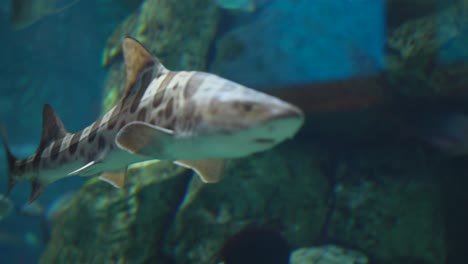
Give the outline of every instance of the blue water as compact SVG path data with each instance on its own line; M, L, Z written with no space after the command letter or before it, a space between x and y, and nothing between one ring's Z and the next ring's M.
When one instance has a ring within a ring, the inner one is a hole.
M228 33L236 38L245 47L245 52L240 56L228 61L213 69L218 74L254 87L265 87L274 83L276 85L351 78L350 77L376 74L383 69L384 61L383 53L386 30L385 1L359 0L305 0L299 1L277 0L269 1L267 5L256 14L257 18L252 23L234 30Z

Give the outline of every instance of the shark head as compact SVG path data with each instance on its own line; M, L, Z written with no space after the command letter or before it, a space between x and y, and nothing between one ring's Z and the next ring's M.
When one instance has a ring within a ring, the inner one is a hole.
M198 110L194 110L198 116L197 120L199 120L191 130L190 134L194 135L203 140L203 150L213 152L207 156L220 156L232 158L244 156L271 148L287 139L292 138L302 125L304 121L304 115L300 109L288 103L277 98L209 73L196 73L192 78L192 82L200 84L197 88L190 87L191 82L188 83L187 89L193 89L193 96L186 101L186 106L197 105ZM181 111L187 113L189 111Z

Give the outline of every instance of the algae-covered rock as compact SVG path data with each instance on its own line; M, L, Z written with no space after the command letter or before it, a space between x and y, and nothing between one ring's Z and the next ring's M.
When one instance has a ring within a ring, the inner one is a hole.
M55 225L54 232L45 252L41 259L41 263L142 263L154 258L161 258L158 248L170 223L171 218L182 198L189 178L180 175L184 170L169 163L162 162L155 164L138 166L130 170L126 189L117 189L95 178L91 180L80 190L67 210Z
M209 0L174 1L164 0L145 0L138 9L121 24L111 35L103 52L103 66L109 66L122 51L121 46L122 40L127 36L133 37L140 41L146 47L157 54L161 61L169 67L176 69L204 69L205 62L204 59L217 27L219 16L219 11L215 5Z

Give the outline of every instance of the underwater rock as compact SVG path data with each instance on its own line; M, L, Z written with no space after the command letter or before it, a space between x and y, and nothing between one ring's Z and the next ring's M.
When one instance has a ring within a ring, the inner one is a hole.
M357 251L346 249L333 245L327 245L320 247L302 248L295 250L292 254L290 264L368 264L368 258L363 254Z
M214 260L222 261L221 253L231 239L248 227L263 228L270 230L275 230L284 236L291 247L298 247L312 242L319 237L326 216L327 206L326 197L328 190L326 181L319 169L313 152L301 149L292 142L270 151L243 159L228 162L227 171L224 179L216 184L205 185L200 188L193 188L197 191L196 195L191 195L191 189L186 196L190 198L179 211L164 246L166 254L174 256L176 263L215 263Z
M73 204L56 225L51 242L42 258L42 263L69 263L75 261L82 263L118 263L125 260L125 263L188 263L211 264L223 261L227 264L245 263L248 256L254 254L258 259L265 258L265 248L275 251L277 261L288 255L289 249L333 242L360 250L381 263L392 263L396 259L403 259L410 263L442 264L446 253L442 200L437 178L434 161L418 148L413 147L375 148L352 150L331 162L332 157L322 150L311 150L310 146L293 141L267 152L228 162L225 178L219 183L201 185L197 177L188 178L192 173L164 161L154 165L139 164L132 172L126 189L118 190L95 179L82 188ZM350 254L347 250L326 247L319 250L327 257L362 256ZM317 252L294 253L290 260L298 261ZM323 162L328 162L332 173L324 167ZM359 261L367 260L363 256Z
M465 0L459 1L431 1L406 2L406 6L401 6L403 1L392 1L388 4L392 7L400 5L399 9L425 9L422 15L407 16L405 21L389 26L382 21L383 14L377 17L364 16L356 18L361 13L377 15L380 8L375 0L372 6L366 1L362 1L364 6L359 6L356 1L332 1L318 5L313 1L296 1L292 9L283 0L277 0L272 2L255 17L225 32L215 41L216 53L210 67L211 71L250 86L268 89L273 84L277 86L286 86L296 83L308 83L324 80L344 79L384 73L391 85L390 89L404 95L431 95L440 96L452 93L466 93L464 88L468 80L468 65L462 62L467 60L468 30L468 5ZM319 12L323 9L332 10L335 14L332 27L322 15L314 16L312 12ZM345 15L339 12L343 9L349 10ZM344 2L353 4L349 6L342 6ZM388 28L387 33L383 32L382 28ZM307 10L305 16L301 10ZM285 20L289 23L277 23ZM385 45L388 49L381 51ZM394 16L401 15L397 11Z
M465 17L468 12L468 7L462 8L459 4L455 4L439 12L421 18L417 18L406 22L397 28L390 32L387 42L389 47L400 55L404 59L417 56L429 56L434 54L438 51L446 46L450 42L464 35L464 32L468 26L468 19Z
M437 96L461 93L467 95L464 88L468 80L468 67L466 63L468 56L468 52L465 48L468 44L468 36L466 32L468 25L468 5L465 0L454 3L442 10L429 15L408 20L389 32L387 43L388 48L387 61L388 77L393 86L398 88L402 94L411 95L433 95Z
M121 61L113 62L122 53L121 44L124 37L131 36L137 39L149 49L170 69L182 69L201 70L205 69L206 57L211 42L215 34L219 17L219 11L213 3L209 0L185 1L173 1L145 0L138 9L117 27L109 38L103 52L102 65L110 67L105 86L104 111L106 111L116 103L117 98L119 98L125 82L124 66ZM189 15L186 10L191 10ZM188 38L191 41L183 41Z
M442 263L446 255L445 232L441 192L437 178L444 175L436 175L425 154L417 147L407 148L403 147L371 148L346 154L330 167L337 167L335 176L326 175L319 165L321 159L330 160L325 154L318 156L313 152L302 150L289 144L272 151L246 159L230 162L228 173L223 181L215 185L205 185L200 188L193 188L195 195L189 190L185 202L177 214L164 246L166 255L174 256L176 263L211 263L222 260L222 253L233 238L243 237L243 230L252 226L269 228L281 233L293 249L320 242L335 241L367 252L380 261L387 262L397 258L422 260L429 264Z
M119 26L115 30L110 37L104 50L102 62L104 66L110 65L115 58L121 53L121 44L124 37L130 36L138 40L146 47L156 54L164 64L173 69L181 68L186 69L203 70L205 62L201 59L206 57L206 53L216 30L219 17L219 11L211 0L178 1L158 0L145 0L137 10L131 15Z
M91 179L77 194L73 202L55 225L51 239L39 263L142 263L153 258L161 258L158 246L162 240L177 206L182 198L189 178L181 175L186 170L166 162L152 163L147 162L130 168L127 187L123 189L117 189L95 178Z
M364 152L352 154L339 176L334 190L336 202L335 208L330 216L329 226L326 232L329 241L336 241L345 245L351 245L371 254L375 258L382 261L388 261L398 257L410 257L416 259L424 259L424 263L433 264L443 263L447 252L445 239L446 233L444 223L443 195L440 182L445 175L436 171L437 160L429 156L420 150L401 147L389 148L371 149Z

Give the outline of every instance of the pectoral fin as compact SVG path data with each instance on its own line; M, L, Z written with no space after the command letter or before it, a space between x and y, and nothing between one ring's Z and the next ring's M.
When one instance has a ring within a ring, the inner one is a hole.
M172 144L174 140L173 131L143 122L131 122L122 128L118 133L115 140L118 147L131 153L149 156L154 156L155 154L163 155L165 146Z
M123 188L125 185L127 173L127 170L121 170L123 171L109 172L105 172L100 175L99 178L101 180L108 183L117 188Z
M211 183L218 182L222 177L224 173L225 161L223 160L178 160L173 162L176 164L193 170L199 175L199 176L202 181L206 183Z

